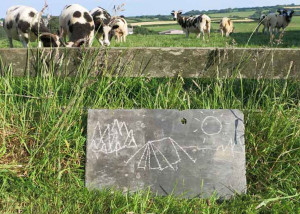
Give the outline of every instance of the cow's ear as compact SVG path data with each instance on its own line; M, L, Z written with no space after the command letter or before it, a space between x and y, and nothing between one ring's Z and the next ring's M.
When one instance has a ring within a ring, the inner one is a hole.
M293 14L294 14L295 11L293 10L292 9L290 13Z
M282 15L282 11L283 10L279 9L276 11L281 15Z
M178 14L182 14L183 12L184 11L180 10L179 9Z
M171 15L174 16L176 14L173 12L171 12Z
M111 28L114 30L119 28L119 25L115 25Z

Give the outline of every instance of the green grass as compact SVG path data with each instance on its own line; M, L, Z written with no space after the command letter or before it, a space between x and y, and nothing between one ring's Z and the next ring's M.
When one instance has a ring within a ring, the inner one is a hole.
M78 67L78 76L71 78L56 78L43 63L36 63L36 69L39 75L35 78L11 76L12 67L4 67L4 75L0 77L0 213L124 213L129 212L142 213L299 213L299 193L300 171L299 159L300 145L300 83L292 80L253 80L219 79L145 78L120 78L104 77L90 78L89 75L95 66L93 56L87 55ZM180 199L172 196L158 197L147 191L123 195L117 191L88 191L84 186L84 178L87 114L87 108L98 109L102 108L115 109L119 108L134 109L144 108L153 109L240 109L245 113L246 133L246 149L248 193L222 202L213 196L208 199ZM62 72L63 68L58 66L57 73ZM49 72L48 76L43 74Z
M258 23L235 23L235 33L231 37L227 38L222 38L218 32L219 28L217 23L212 23L212 36L209 42L208 41L204 42L200 39L196 39L195 34L191 34L189 39L185 39L185 35L158 35L158 32L171 29L180 29L180 25L168 25L146 26L151 30L157 33L152 35L129 35L127 38L128 43L118 44L114 41L112 43L112 47L225 47L229 46L240 47L263 47L300 48L300 16L294 17L292 22L287 29L286 33L283 40L282 44L276 45L271 46L269 42L269 36L261 33L257 35L255 33L248 44L249 37L256 28ZM8 40L2 37L0 40L0 47L5 48L9 47ZM22 47L21 43L15 40L14 43L15 47ZM94 46L99 46L99 42L94 42ZM37 46L34 43L33 46Z

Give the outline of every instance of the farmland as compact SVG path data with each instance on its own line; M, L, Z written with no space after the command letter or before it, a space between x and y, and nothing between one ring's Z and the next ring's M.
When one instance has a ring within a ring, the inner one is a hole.
M132 78L101 76L91 78L90 74L96 63L93 58L85 57L83 52L83 59L77 69L78 74L74 77L57 77L53 74L62 72L64 66L60 64L55 73L44 64L35 65L37 77L13 77L13 66L1 66L0 90L0 210L7 213L177 213L299 213L299 192L300 170L299 160L300 144L300 84L296 80L286 79L281 80L216 78L212 79L186 79L181 77L169 78L154 78L146 77ZM132 194L128 193L124 195L119 191L112 189L100 191L87 191L84 180L86 142L87 110L91 109L177 109L181 110L192 109L240 109L245 115L246 133L247 195L236 195L233 199L222 201L215 194L207 199L184 199L172 196L160 197L147 190ZM257 23L236 23L236 32L229 38L222 38L218 32L218 26L214 22L211 40L203 42L193 35L187 40L184 35L158 35L158 32L170 29L180 29L179 25L156 25L144 26L148 30L146 35L136 34L128 36L127 43L118 44L113 41L112 47L246 47L264 48L269 47L300 48L300 17L294 17L281 44L270 45L268 35L252 34L256 27ZM0 48L8 48L8 42L0 28ZM14 41L15 47L21 47L21 43ZM100 46L95 41L94 46ZM36 48L36 42L31 45Z

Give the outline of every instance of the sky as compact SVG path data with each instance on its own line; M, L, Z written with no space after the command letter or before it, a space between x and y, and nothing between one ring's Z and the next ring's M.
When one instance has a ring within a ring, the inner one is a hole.
M125 9L126 10L117 15L133 16L142 15L159 15L157 14L165 15L169 14L173 10L181 10L185 11L196 10L223 9L227 8L244 7L267 6L271 6L281 4L289 4L293 3L296 4L300 4L300 0L48 0L49 8L44 13L54 15L59 15L64 6L70 4L76 3L80 4L90 10L98 6L100 6L106 9L111 13L114 5L120 5L125 2ZM19 5L25 5L33 7L39 11L41 10L44 4L44 0L1 0L0 5L0 17L5 17L6 11L10 6Z

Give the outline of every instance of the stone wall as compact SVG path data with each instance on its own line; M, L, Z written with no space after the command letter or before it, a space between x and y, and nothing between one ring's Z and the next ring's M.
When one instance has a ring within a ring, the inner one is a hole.
M28 73L34 76L40 65L46 66L46 72L56 72L60 75L74 75L78 69L84 58L93 61L91 68L96 73L123 76L135 77L139 76L158 77L170 77L179 76L190 78L222 78L226 77L255 79L259 78L276 79L282 79L287 77L293 79L300 80L300 49L257 49L235 48L111 48L107 49L99 48L79 49L75 48L61 49L0 49L0 73L3 75L6 71L8 66L12 66L13 70L15 76L22 76Z

